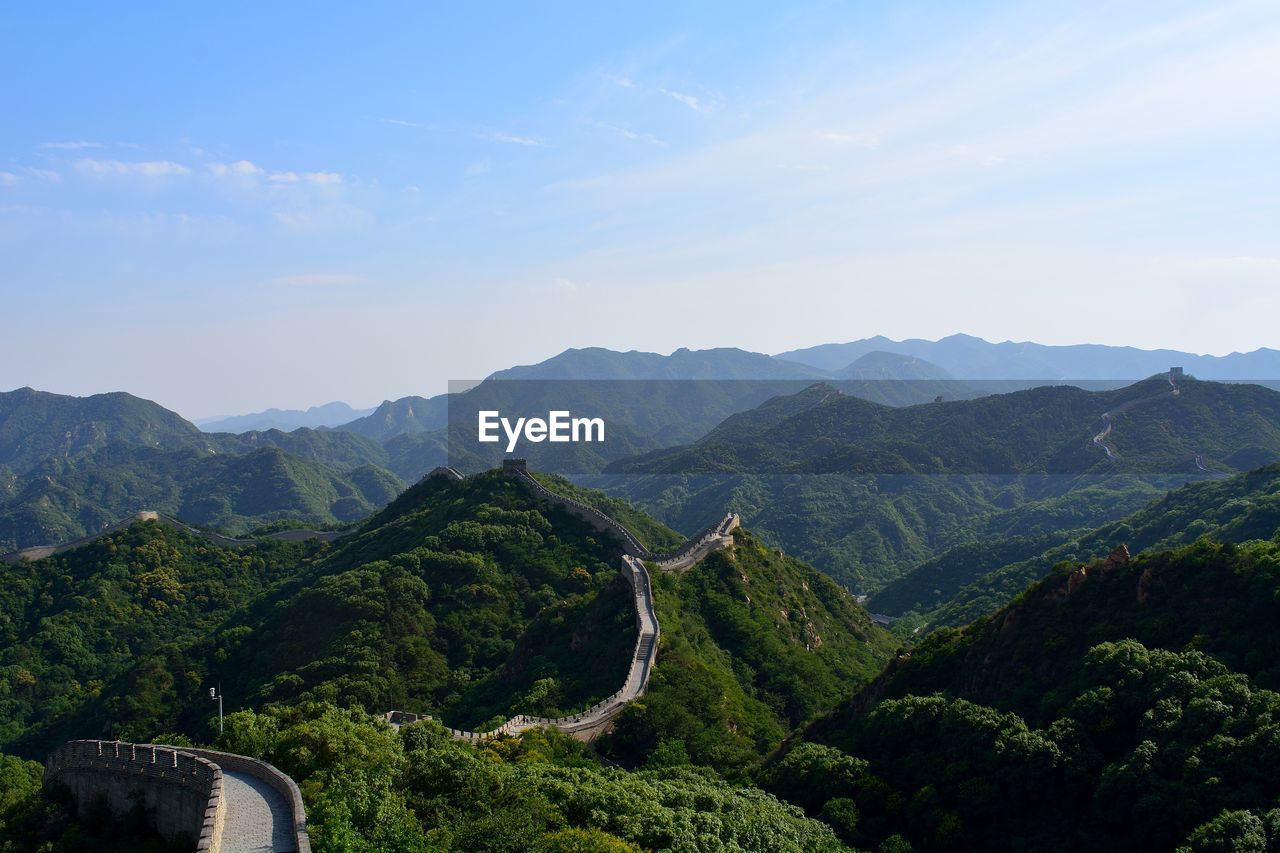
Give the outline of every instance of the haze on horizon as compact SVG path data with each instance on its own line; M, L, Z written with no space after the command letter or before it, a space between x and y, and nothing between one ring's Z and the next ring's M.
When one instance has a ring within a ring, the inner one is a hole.
M396 4L351 15L347 7L231 4L178 10L159 4L62 10L26 1L0 13L0 107L6 120L0 147L0 390L26 385L66 394L127 390L194 417L342 401L361 407L408 394L439 394L449 379L474 377L585 345L652 351L729 346L768 352L874 336L938 338L960 331L995 341L1114 344L1218 354L1279 345L1280 284L1280 9L1270 2L1096 4L1029 10L1014 4L646 4L635 9L493 6L483 11Z

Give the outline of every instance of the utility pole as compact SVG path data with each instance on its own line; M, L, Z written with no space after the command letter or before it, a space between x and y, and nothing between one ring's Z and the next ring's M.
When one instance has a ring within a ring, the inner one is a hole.
M220 684L216 687L209 688L209 692L211 700L216 700L218 704L219 733L223 733L223 698Z

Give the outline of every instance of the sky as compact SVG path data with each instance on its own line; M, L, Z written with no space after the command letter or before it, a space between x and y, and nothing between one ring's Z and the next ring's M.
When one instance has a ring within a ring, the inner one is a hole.
M584 346L655 351L732 345L764 353L873 336L938 338L953 333L1055 344L1091 342L1220 354L1280 344L1280 9L1274 2L1073 4L859 2L562 4L79 4L11 2L0 11L0 385L79 395L125 389L194 418L341 400L363 407Z

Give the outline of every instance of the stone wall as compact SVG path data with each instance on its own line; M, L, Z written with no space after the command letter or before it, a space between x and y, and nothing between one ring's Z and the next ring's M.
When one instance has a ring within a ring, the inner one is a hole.
M732 531L740 525L739 517L732 512L699 535L692 538L670 555L654 555L623 525L595 508L547 489L530 474L524 459L505 459L502 472L516 479L537 496L566 509L601 531L611 533L622 541L624 550L621 569L633 588L637 626L637 638L626 680L619 690L585 711L559 718L516 715L492 731L478 732L445 727L452 737L478 744L497 737L513 735L532 727L551 726L583 741L591 741L610 728L613 720L630 702L644 694L657 656L660 628L654 607L650 578L644 559L666 572L686 570L712 552L733 545ZM385 719L396 727L432 717L394 710L386 713Z
M626 527L598 509L548 489L535 479L528 471L522 459L506 459L503 464L504 473L515 478L536 495L550 503L561 507L590 524L596 530L612 534L623 542L623 551L633 556L649 558L652 554Z
M482 733L445 727L452 737L474 743L481 743L497 737L514 735L531 728L546 726L556 728L581 740L589 741L606 731L613 718L630 702L645 693L656 655L660 631L654 607L649 575L642 561L627 555L623 559L622 570L632 586L636 607L637 639L627 677L619 690L584 711L558 718L549 718L530 715L516 715L497 728ZM395 727L432 718L402 711L389 711L384 717Z
M201 853L218 853L225 814L221 768L212 761L172 747L92 740L66 742L46 758L44 781L45 785L60 784L69 788L79 808L98 798L105 799L114 814L124 813L139 803L143 806L149 821L159 834L172 841L187 836Z
M306 812L298 786L290 777L267 762L235 754L199 748L181 748L182 752L189 753L215 764L220 768L250 775L263 781L281 795L290 808L294 839L297 853L310 853L309 835L306 824Z

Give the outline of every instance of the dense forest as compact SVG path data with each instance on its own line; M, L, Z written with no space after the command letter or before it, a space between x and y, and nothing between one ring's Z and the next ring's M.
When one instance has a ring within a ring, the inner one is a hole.
M1082 568L1061 567L1003 610L960 630L940 630L894 662L877 681L803 733L803 741L764 771L765 786L818 814L839 808L857 820L846 839L863 846L899 833L919 849L1170 850L1270 850L1280 839L1280 781L1273 769L1280 756L1280 660L1274 638L1280 626L1280 539L1239 545L1202 541L1129 560L1118 554Z
M1269 538L1280 525L1280 465L1270 465L1232 477L1183 485L1126 517L1094 529L977 541L953 548L924 563L871 598L868 605L873 611L910 616L906 623L961 626L1008 602L1045 573L1045 567L1062 562L1081 562L1106 555L1116 543L1124 542L1131 552L1174 547L1207 535L1227 543Z

